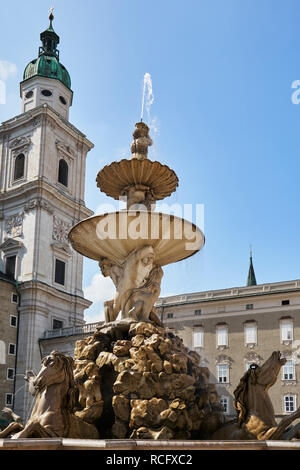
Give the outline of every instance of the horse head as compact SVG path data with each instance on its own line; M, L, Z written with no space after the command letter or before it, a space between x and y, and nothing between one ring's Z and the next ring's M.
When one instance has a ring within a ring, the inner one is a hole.
M75 385L73 371L73 360L71 357L67 356L56 350L54 350L47 356L42 359L42 368L33 381L33 386L37 392L41 392L52 385L61 384L65 386L67 399L66 404L65 404L67 408L72 409L75 401Z
M274 351L269 358L258 370L256 374L258 384L263 386L266 391L276 382L277 378L282 366L286 363L286 359L281 357L280 351Z
M281 368L286 363L286 359L282 358L280 351L274 351L266 362L261 366L254 363L250 365L250 367L241 379L240 382L234 392L235 399L234 402L234 406L238 414L238 421L240 425L245 422L252 405L251 401L250 390L255 389L254 394L259 401L259 394L264 393L265 397L268 390L276 381Z

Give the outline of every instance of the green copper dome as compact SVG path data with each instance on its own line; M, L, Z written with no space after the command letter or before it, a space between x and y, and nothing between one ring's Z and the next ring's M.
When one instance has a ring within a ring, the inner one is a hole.
M41 33L40 37L43 45L39 49L39 55L37 59L31 61L25 68L23 76L23 80L26 80L34 76L40 76L60 80L67 88L71 89L71 81L70 76L66 68L59 62L59 51L56 49L59 42L59 37L52 28L53 15L49 15L50 23L48 29Z

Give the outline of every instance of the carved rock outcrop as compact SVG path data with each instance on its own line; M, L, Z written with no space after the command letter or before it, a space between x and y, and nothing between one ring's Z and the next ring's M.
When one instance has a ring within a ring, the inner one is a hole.
M76 414L97 427L101 437L112 438L175 439L206 438L225 421L215 386L209 383L209 369L199 366L200 358L196 352L187 350L180 338L169 331L151 322L136 322L129 319L105 324L92 336L77 342L75 350L75 379L78 389L77 410Z

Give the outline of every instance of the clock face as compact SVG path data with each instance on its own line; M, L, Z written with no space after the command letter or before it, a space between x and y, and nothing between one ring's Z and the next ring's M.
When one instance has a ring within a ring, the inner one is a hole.
M21 216L17 216L7 222L6 229L7 235L9 235L11 237L16 237L22 235L23 218Z
M60 220L55 217L54 216L53 236L54 239L59 241L62 242L66 242L68 237L68 233L70 229L70 225L65 222Z

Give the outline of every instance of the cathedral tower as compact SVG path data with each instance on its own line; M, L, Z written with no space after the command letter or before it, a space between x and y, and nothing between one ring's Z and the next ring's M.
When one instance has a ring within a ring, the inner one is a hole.
M19 322L14 411L27 419L32 400L24 385L24 372L29 369L39 371L41 359L39 340L46 330L84 324L84 310L91 304L83 297L82 284L82 257L70 247L67 238L69 229L80 220L93 215L86 207L84 201L86 156L93 146L86 136L69 122L69 109L72 104L73 95L69 73L61 63L58 50L59 38L52 27L53 17L51 12L49 26L41 35L42 44L37 57L26 66L20 88L22 103L22 113L0 125L0 271L15 280L19 295Z

